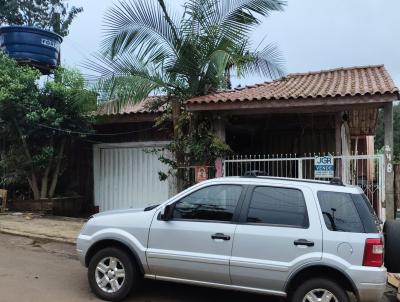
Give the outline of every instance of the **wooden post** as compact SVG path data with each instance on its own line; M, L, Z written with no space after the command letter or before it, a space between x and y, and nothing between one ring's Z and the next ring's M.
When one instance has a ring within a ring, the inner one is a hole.
M341 112L337 112L335 116L335 151L337 156L342 154L341 149L342 151L341 144L341 130L342 114ZM337 160L335 164L336 164L335 169L335 176L341 178L341 161L339 160Z
M225 123L224 119L220 116L216 116L214 120L214 130L218 137L225 143L226 141L226 132Z
M394 178L395 184L394 182L395 200L395 211L396 213L399 209L400 211L400 164L395 164L394 167Z
M386 219L394 219L395 210L394 207L394 181L393 162L392 164L393 156L393 103L389 102L384 105L384 142L385 164L385 195L386 215Z

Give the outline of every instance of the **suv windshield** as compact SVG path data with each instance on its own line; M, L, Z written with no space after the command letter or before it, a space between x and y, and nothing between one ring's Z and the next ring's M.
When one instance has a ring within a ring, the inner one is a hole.
M323 214L326 226L329 230L334 231L362 233L378 233L377 221L376 216L367 198L364 194L354 194L338 192L328 192L320 191L318 194L319 203Z

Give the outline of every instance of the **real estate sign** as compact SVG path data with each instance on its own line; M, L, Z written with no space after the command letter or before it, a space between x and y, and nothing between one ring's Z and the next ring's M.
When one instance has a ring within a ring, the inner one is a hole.
M333 178L334 176L334 158L331 156L324 156L322 157L315 157L314 162L314 177L317 178Z

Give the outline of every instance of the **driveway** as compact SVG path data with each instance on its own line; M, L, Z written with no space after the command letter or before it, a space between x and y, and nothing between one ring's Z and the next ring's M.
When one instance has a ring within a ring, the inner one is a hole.
M52 301L65 302L98 301L90 291L86 278L86 269L81 267L75 256L74 246L66 244L47 241L43 240L39 242L26 238L0 234L0 301L48 302ZM194 302L207 301L238 301L259 302L263 301L276 302L283 300L275 298L256 295L205 288L151 281L145 281L142 290L138 293L129 297L127 301L157 302L176 301ZM396 300L383 300L387 302Z

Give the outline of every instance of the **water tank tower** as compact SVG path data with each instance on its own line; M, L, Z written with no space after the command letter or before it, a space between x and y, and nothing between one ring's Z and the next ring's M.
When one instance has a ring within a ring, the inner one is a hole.
M50 74L60 63L60 46L63 40L62 37L53 32L32 27L20 26L9 26L5 27L0 27L0 50L4 52L21 64L25 64L39 69L44 74Z

